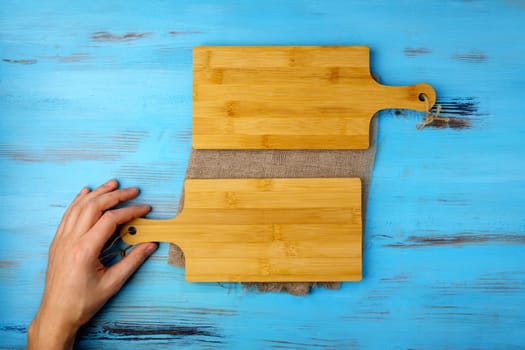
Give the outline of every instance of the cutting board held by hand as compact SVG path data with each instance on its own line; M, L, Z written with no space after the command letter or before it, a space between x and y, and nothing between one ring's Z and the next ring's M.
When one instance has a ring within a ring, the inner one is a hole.
M227 46L194 47L193 55L193 148L198 149L365 149L369 147L369 134L371 117L378 111L393 108L423 111L434 105L436 97L433 88L426 83L399 87L381 85L372 78L369 67L369 48L364 46L263 46L259 47ZM426 95L428 103L424 103L422 94Z
M189 179L185 181L184 208L177 217L167 220L136 219L123 226L120 235L129 245L144 242L171 242L181 247L186 257L186 279L190 281L211 282L231 282L350 281L361 280L362 265L361 182L359 178L295 178L291 179Z

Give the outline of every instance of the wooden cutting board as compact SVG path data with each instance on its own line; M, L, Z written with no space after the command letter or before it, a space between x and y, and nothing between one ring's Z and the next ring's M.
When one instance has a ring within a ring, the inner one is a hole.
M370 120L377 111L390 108L409 109L425 112L426 104L421 99L421 94L427 95L430 107L434 105L436 97L433 88L426 83L399 87L381 85L372 78L369 67L369 48L364 46L270 46L250 47L207 46L193 48L193 147L197 149L365 149L369 147Z
M123 240L130 244L153 241L175 243L184 251L186 262L186 277L188 281L214 282L225 281L259 282L312 281L355 281L361 279L362 269L361 182L359 178L303 178L299 179L189 179L185 181L184 208L177 217L167 220L136 219L122 227L120 233Z

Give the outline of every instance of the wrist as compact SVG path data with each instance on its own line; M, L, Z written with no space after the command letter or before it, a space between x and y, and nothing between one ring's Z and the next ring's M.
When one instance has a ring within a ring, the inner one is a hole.
M74 344L75 339L78 328L70 325L61 324L61 323L49 317L45 317L39 312L31 323L28 328L28 342L27 347L29 350L34 349L72 349Z

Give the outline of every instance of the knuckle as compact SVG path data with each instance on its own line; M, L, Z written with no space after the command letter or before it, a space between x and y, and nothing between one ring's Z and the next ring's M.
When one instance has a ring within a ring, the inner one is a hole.
M88 200L87 200L85 204L85 207L88 208L94 208L98 207L98 202L96 198L92 198Z
M103 220L107 222L111 222L115 220L115 214L111 211L106 211L103 215Z
M65 214L69 216L73 216L75 217L79 215L81 211L81 209L80 205L73 205L70 209L68 213Z
M96 199L90 199L85 205L84 210L90 215L101 215L102 213L102 209L101 211L100 205Z
M106 211L103 215L104 220L108 222L114 222L118 219L118 215L112 210L108 210L110 211Z
M115 195L114 199L117 201L123 201L129 198L130 194L131 193L127 190L129 189L123 189L116 192L115 191Z

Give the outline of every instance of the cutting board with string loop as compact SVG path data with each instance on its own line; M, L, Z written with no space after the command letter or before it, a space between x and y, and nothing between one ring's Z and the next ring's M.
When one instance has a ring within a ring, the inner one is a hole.
M201 46L193 49L193 148L198 149L366 149L369 145L370 120L375 113L384 109L408 109L423 111L434 105L436 96L432 87L425 83L406 86L383 86L372 78L369 65L369 48L365 46ZM423 101L423 93L427 98L427 102Z

